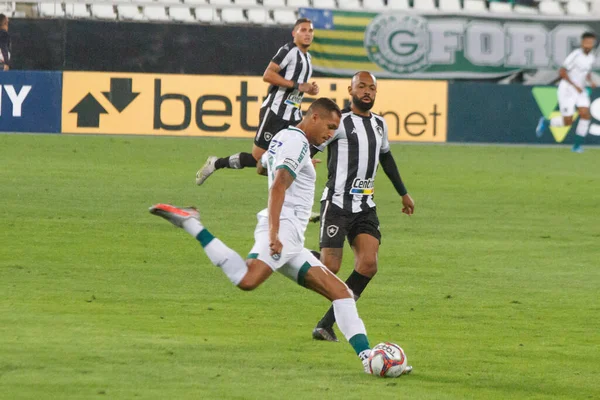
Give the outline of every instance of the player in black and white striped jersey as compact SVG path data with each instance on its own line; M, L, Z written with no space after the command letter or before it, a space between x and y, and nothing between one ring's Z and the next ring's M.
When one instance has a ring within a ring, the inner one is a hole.
M313 23L308 19L302 18L296 21L292 34L294 40L281 47L269 64L263 75L263 80L270 84L267 96L260 110L259 125L254 141L252 153L240 152L227 157L219 158L212 156L208 158L205 164L196 174L196 184L202 185L209 176L216 170L224 168L241 169L247 167L256 167L257 162L268 148L271 139L280 131L290 126L294 126L302 120L302 114L300 108L304 94L317 95L319 91L318 84L308 82L312 75L311 57L307 50L312 43L314 35Z
M321 262L333 272L337 274L341 266L344 242L346 238L355 253L355 268L346 282L357 300L371 279L377 273L377 257L381 236L375 204L373 198L375 177L379 163L402 199L402 212L411 216L414 211L414 202L404 185L390 149L387 125L384 118L370 111L374 104L377 90L377 81L371 73L363 71L354 75L349 91L352 99L350 108L343 110L340 126L330 141L320 147L321 151L328 147L327 165L328 169L328 180L321 199L320 232ZM313 330L313 338L319 340L338 341L332 328L336 318L331 308Z

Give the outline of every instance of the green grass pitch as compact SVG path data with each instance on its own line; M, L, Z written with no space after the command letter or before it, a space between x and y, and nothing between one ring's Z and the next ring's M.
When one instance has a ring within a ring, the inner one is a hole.
M584 399L599 398L600 322L600 149L590 149L580 156L563 148L405 145L393 145L392 150L417 207L413 218L401 214L401 203L381 169L376 194L383 235L378 274L357 304L373 345L384 340L401 344L414 368L413 375L389 381L365 375L349 344L312 342L311 329L329 305L325 300L277 275L253 293L239 292L208 260L195 240L146 211L156 201L198 206L210 231L245 257L252 244L256 213L266 205L266 181L252 171L220 171L199 188L194 185L194 174L209 154L224 155L250 149L251 140L86 136L0 135L0 399L367 399ZM306 246L317 247L318 225L308 227ZM348 248L340 276L345 279L351 271L353 259ZM325 165L320 164L317 193L325 182Z

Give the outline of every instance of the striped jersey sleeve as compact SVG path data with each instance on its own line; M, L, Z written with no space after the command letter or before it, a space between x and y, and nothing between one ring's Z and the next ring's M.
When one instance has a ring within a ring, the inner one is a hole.
M384 118L378 115L374 115L378 127L382 130L379 132L383 134L379 135L381 136L381 146L380 153L386 153L390 151L390 146L388 136L388 127L386 122Z
M288 56L290 52L291 47L289 43L281 47L272 59L271 61L283 68L286 65L282 65L283 61L288 59Z

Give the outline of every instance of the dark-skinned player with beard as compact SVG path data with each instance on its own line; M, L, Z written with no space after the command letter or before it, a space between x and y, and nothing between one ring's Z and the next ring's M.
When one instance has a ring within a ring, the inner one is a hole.
M377 261L381 236L376 208L373 198L375 177L379 165L393 184L394 188L401 197L402 211L409 216L413 214L415 205L403 182L390 149L387 125L383 117L372 112L377 92L377 80L370 72L362 71L355 74L348 89L352 99L350 108L343 110L340 126L331 139L318 148L321 152L327 147L328 180L321 199L320 220L320 260L328 269L337 274L341 266L344 242L346 238L353 249L355 260L354 269L346 281L347 286L353 291L355 299L359 298L370 281L377 272ZM313 338L317 340L338 341L333 328L336 319L331 307L313 330Z

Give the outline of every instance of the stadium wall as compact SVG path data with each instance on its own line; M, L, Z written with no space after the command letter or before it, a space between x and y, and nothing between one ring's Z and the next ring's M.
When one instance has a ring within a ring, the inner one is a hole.
M238 137L252 138L258 125L258 111L266 93L266 84L258 76L239 76L92 72L11 71L0 74L0 132L82 133ZM487 84L483 83L449 83L441 81L381 80L375 111L387 118L390 141L421 142L511 143L538 144L573 143L574 128L552 128L537 138L534 130L541 114L548 118L559 114L555 87ZM320 96L333 97L342 108L348 104L348 78L315 78L321 88ZM593 119L586 144L600 144L600 90L593 90L591 112ZM304 108L315 99L306 97Z
M548 118L559 115L557 95L557 88L553 86L502 85L485 83L456 83L449 85L448 102L448 142L484 143L545 144L555 144L559 143L572 144L574 140L576 123L572 127L552 128L538 138L535 133L537 123L542 115ZM592 101L590 109L593 119L585 144L600 144L600 88L590 92Z
M240 75L261 76L269 59L274 55L282 44L291 40L291 29L276 27L241 27L189 24L120 22L58 19L18 19L11 19L11 32L13 52L13 68L20 70L39 70L106 71L154 73Z
M62 72L16 71L0 73L0 132L25 132L48 133L61 133L62 84Z
M258 126L258 116L267 88L261 77L251 76L141 74L121 73L63 72L62 133L132 134L241 137L253 138ZM394 80L380 86L375 110L386 118L389 128L389 139L395 141L446 142L447 100L448 87L447 82ZM331 97L343 108L348 102L349 78L314 78L320 88L319 96ZM307 96L302 103L305 109L315 99ZM427 96L418 96L424 91Z

